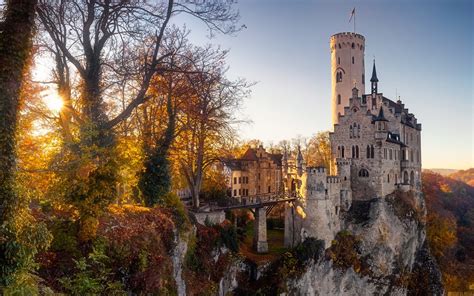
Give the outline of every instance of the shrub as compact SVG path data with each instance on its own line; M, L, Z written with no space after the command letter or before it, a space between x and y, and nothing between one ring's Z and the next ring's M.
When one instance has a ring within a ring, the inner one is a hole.
M309 237L303 241L303 242L296 246L294 253L300 263L304 264L305 263L312 259L316 261L319 259L325 248L325 244L323 240L319 240L313 237Z
M364 275L370 273L368 265L365 258L361 256L360 251L360 246L361 242L358 238L348 231L342 231L337 234L330 247L326 251L326 257L332 260L335 266L342 269L347 269L351 267L353 268L355 272L360 273Z

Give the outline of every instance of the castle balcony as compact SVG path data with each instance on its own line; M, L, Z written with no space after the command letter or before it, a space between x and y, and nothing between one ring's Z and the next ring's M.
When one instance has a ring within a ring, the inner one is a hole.
M412 166L409 160L401 160L400 162L401 168L408 168L413 166L413 164Z

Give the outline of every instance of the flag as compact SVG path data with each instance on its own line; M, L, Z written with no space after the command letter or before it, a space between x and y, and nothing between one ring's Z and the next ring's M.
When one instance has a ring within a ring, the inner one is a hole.
M350 15L349 24L354 16L355 18L355 7L354 7Z

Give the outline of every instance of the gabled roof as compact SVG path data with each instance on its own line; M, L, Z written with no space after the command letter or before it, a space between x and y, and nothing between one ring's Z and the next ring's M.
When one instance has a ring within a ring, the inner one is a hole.
M257 151L253 148L248 148L246 152L244 154L240 159L243 160L254 160L254 161L258 160L256 152Z
M379 121L385 121L389 122L388 121L384 116L383 108L381 105L379 112L379 113L373 120L374 122Z

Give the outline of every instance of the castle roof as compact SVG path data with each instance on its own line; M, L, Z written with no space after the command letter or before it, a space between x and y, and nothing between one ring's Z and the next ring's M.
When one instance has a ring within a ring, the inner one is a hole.
M389 132L387 135L387 137L386 141L391 143L398 144L402 147L406 147L406 145L402 142L400 140L400 135L393 133Z
M385 118L383 110L383 108L381 105L379 112L379 113L373 120L374 122L381 121L387 121L387 122L389 121Z

